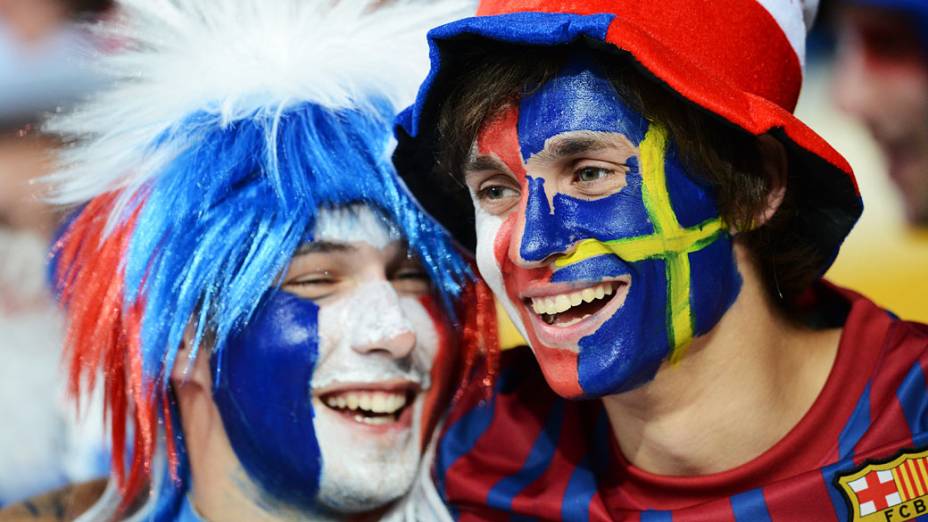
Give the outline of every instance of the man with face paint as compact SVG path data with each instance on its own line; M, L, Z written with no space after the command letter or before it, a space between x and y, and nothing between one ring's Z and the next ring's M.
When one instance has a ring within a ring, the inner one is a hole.
M801 87L806 25L814 18L814 4L759 0L581 1L485 0L475 16L430 31L432 70L414 105L399 117L396 163L411 189L463 244L474 247L479 271L527 339L531 350L514 350L486 363L488 377L462 393L449 416L434 458L434 488L459 520L503 519L509 516L549 520L906 520L928 513L926 378L928 328L900 321L861 296L819 281L863 209L851 169L843 158L792 114Z
M71 389L76 396L93 388L95 377L103 380L113 448L113 475L103 496L79 520L306 520L378 519L410 488L435 417L444 403L457 349L449 326L470 271L443 231L421 211L396 176L390 161L393 116L399 104L408 101L424 71L424 29L463 11L457 3L394 2L380 7L360 2L225 0L219 2L124 0L114 20L98 29L124 46L102 59L114 84L74 112L54 118L47 128L71 143L53 180L59 202L82 205L56 247L56 278L67 315ZM399 506L390 516L405 517Z

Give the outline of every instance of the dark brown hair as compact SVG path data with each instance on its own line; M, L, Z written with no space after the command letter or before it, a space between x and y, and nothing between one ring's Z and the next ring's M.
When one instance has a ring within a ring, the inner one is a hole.
M75 16L96 15L107 11L113 7L113 0L65 0L64 2Z
M770 179L758 138L687 101L641 68L626 54L595 51L620 96L650 122L664 125L689 172L713 189L722 218L738 232L736 239L748 247L761 271L770 297L789 313L797 299L819 276L819 269L827 263L816 247L795 230L798 204L786 172L781 179ZM456 58L467 73L453 87L439 110L438 133L438 169L460 179L461 170L480 128L503 107L517 100L527 91L543 83L557 72L573 49L569 47L548 48L500 45L497 41L490 53L476 45L464 49ZM754 224L768 206L768 195L785 183L787 188L784 200L773 217L758 227Z

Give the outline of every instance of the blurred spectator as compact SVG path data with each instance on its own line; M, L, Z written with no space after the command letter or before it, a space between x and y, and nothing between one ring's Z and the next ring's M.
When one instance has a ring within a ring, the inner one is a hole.
M928 0L850 0L839 13L839 43L834 82L835 95L841 108L865 123L887 159L889 177L900 192L909 222L919 226L928 226Z
M0 121L7 123L32 119L39 112L51 110L92 89L99 80L86 64L90 41L86 34L69 22L74 19L86 17L105 8L107 3L100 0L0 0Z
M85 407L86 424L76 422L74 409L64 401L64 376L61 371L62 321L47 284L47 251L60 217L54 209L44 203L37 179L49 173L56 144L34 130L43 113L65 108L68 102L87 94L100 80L85 61L92 40L72 22L77 19L101 13L109 2L80 0L0 0L0 420L0 506L69 482L106 474L107 462L98 400Z
M904 67L871 68L880 61L867 57L862 24L878 22L880 10L891 4L904 4L923 9L928 6L928 0L824 0L822 17L817 25L808 62L804 87L797 111L805 121L844 154L855 170L864 202L864 214L845 242L838 257L826 276L831 282L859 291L903 318L928 323L928 226L915 226L914 214L907 200L917 201L912 190L900 189L899 184L887 174L888 153L874 137L889 131L880 129L887 125L917 127L916 134L927 132L928 114L917 99L927 92L924 80L916 80L920 88L905 87ZM873 44L883 56L902 55L901 48L911 46L892 43L897 36L902 40L910 39L893 33L904 33L905 29L896 28L885 38L880 37ZM897 108L905 96L917 102L904 109ZM924 25L908 22L900 27L915 27L920 35ZM916 57L928 47L918 47ZM921 46L922 35L915 39Z

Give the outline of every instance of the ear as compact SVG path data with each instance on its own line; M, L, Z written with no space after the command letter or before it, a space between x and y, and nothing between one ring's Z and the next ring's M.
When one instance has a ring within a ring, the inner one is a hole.
M770 187L765 208L755 216L754 223L758 227L768 222L775 214L783 202L788 182L788 160L784 145L776 138L767 134L758 137L758 151L761 156L764 173L770 181Z
M211 389L212 382L209 363L210 347L208 336L204 336L197 351L196 358L191 360L192 347L195 336L196 328L192 320L186 328L183 340L176 356L174 365L171 371L171 380L176 389L187 386L200 386L207 390Z

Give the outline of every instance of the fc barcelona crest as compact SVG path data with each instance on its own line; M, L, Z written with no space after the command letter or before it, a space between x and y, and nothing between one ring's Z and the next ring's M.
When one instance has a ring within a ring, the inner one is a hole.
M837 482L851 506L851 521L856 522L895 522L911 520L923 515L928 515L928 451L902 453L896 458L888 462L868 465L853 473L839 477Z

